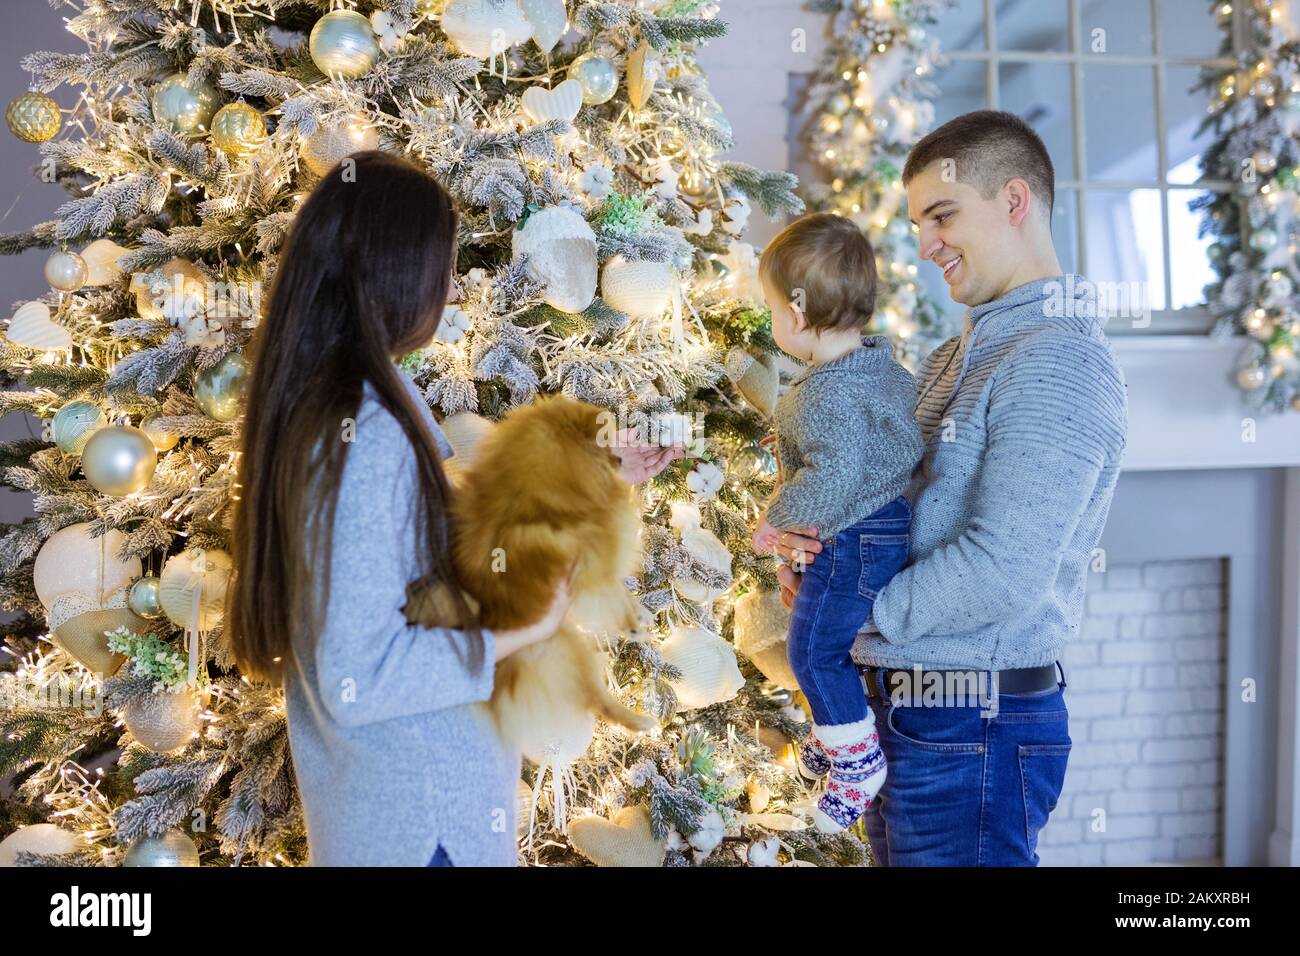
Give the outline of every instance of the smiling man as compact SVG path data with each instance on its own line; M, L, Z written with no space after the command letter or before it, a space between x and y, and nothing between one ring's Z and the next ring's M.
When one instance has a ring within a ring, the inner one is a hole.
M963 333L935 349L919 369L917 413L927 448L906 495L914 507L909 565L881 590L853 653L860 666L889 767L889 778L865 817L873 853L881 865L1036 866L1038 835L1060 796L1071 743L1058 653L1079 630L1085 584L1111 501L1127 429L1126 388L1096 311L1096 289L1079 275L1062 275L1050 234L1055 172L1041 139L1013 113L983 111L962 115L925 136L911 152L902 174L923 257L941 268L953 299L967 305ZM794 562L816 560L816 529L785 533L779 551ZM779 569L785 601L798 589L799 576L788 566Z

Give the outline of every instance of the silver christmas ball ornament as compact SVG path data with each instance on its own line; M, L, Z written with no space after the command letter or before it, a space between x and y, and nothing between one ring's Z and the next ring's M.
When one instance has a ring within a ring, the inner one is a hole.
M380 49L369 20L359 12L348 10L335 10L322 17L312 29L309 40L310 56L320 71L328 76L349 79L357 78L369 72L377 61Z
M138 839L125 854L121 865L125 867L198 867L200 863L198 850L191 838L178 829L173 828L160 836L145 836Z
M592 53L586 53L576 58L569 67L567 75L571 79L576 79L583 88L583 102L587 105L597 105L609 101L616 93L619 81L617 71L609 60Z
M157 619L163 617L163 610L160 597L160 578L155 575L149 574L141 577L132 586L128 594L128 607L135 614L146 619Z
M140 429L127 425L114 425L97 430L85 444L82 454L82 469L91 485L103 494L114 496L122 496L134 493L146 487L153 476L157 463L157 452L151 439Z
M191 84L184 73L177 73L155 86L151 95L151 107L156 121L179 133L205 132L220 102L219 94L213 86L205 83Z
M72 292L82 288L88 276L88 267L85 261L79 254L69 251L57 251L47 259L44 269L44 277L51 287L59 291Z

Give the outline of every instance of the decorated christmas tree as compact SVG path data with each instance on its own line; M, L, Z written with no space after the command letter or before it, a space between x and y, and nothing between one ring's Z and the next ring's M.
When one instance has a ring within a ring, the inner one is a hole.
M1297 266L1297 239L1300 235L1300 72L1300 46L1287 23L1282 7L1271 0L1241 0L1235 12L1246 40L1245 52L1234 58L1233 4L1211 4L1223 33L1220 55L1238 60L1234 68L1206 67L1200 80L1211 102L1202 129L1210 128L1216 136L1201 158L1202 177L1237 184L1231 192L1207 192L1190 204L1204 213L1199 235L1215 237L1207 249L1218 278L1204 289L1218 337L1242 332L1250 338L1239 354L1236 379L1251 407L1275 411L1300 410L1300 276Z
M87 51L31 54L22 63L34 81L7 113L12 132L40 146L40 169L72 194L53 220L0 238L4 252L48 248L49 295L16 306L0 347L0 411L41 419L41 435L0 445L3 482L33 495L35 515L0 532L0 605L17 615L4 629L0 772L15 787L0 816L0 862L295 864L307 859L280 689L244 680L234 666L222 626L247 346L259 323L261 297L298 204L322 175L346 175L348 154L377 147L423 163L454 194L462 214L455 292L433 342L402 361L450 435L471 416L492 419L555 391L607 408L654 436L688 439L693 455L639 488L644 517L642 569L628 583L646 612L648 638L612 642L610 671L624 701L660 718L644 735L606 726L527 755L520 787L521 844L526 861L553 864L636 862L715 865L866 862L866 847L855 835L817 836L794 810L811 796L793 769L789 744L807 731L783 650L787 615L776 596L774 560L750 552L749 530L776 477L774 459L761 444L780 383L752 246L740 241L753 207L773 218L801 210L793 176L725 160L730 130L694 58L699 44L725 35L715 4L695 0L51 0Z
M891 336L902 360L914 368L941 340L956 332L918 278L919 260L916 236L908 218L901 174L909 149L929 131L934 119L935 70L944 64L937 40L926 31L956 0L808 0L808 9L831 15L830 39L807 94L808 124L803 133L808 155L816 163L821 178L807 185L809 206L849 217L866 233L877 255L877 272L881 282L873 331Z

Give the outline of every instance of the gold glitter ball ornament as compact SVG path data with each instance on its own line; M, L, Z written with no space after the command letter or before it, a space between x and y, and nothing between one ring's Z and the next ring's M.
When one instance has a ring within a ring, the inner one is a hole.
M48 95L35 91L29 91L19 95L9 103L6 114L8 127L14 135L25 142L34 143L46 142L54 137L62 128L62 116L58 103Z
M264 118L259 111L245 103L239 102L226 105L218 111L212 122L211 137L213 143L224 152L235 157L246 156L258 150L267 141L267 126Z

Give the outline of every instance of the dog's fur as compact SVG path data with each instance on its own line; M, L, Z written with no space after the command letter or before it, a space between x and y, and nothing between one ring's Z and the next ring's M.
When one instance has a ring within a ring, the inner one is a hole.
M654 718L623 706L609 690L605 675L607 659L595 641L596 633L632 632L639 626L637 603L622 581L637 568L640 521L629 485L619 475L619 460L597 441L608 414L595 406L553 395L512 412L478 441L470 462L459 462L452 512L454 530L453 559L461 583L479 609L482 627L507 630L537 622L547 609L563 576L573 567L573 605L557 634L516 652L497 664L491 705L502 739L524 749L575 724L574 717L593 712L606 720L642 731L655 724ZM407 615L427 626L446 624L435 595L408 602Z

